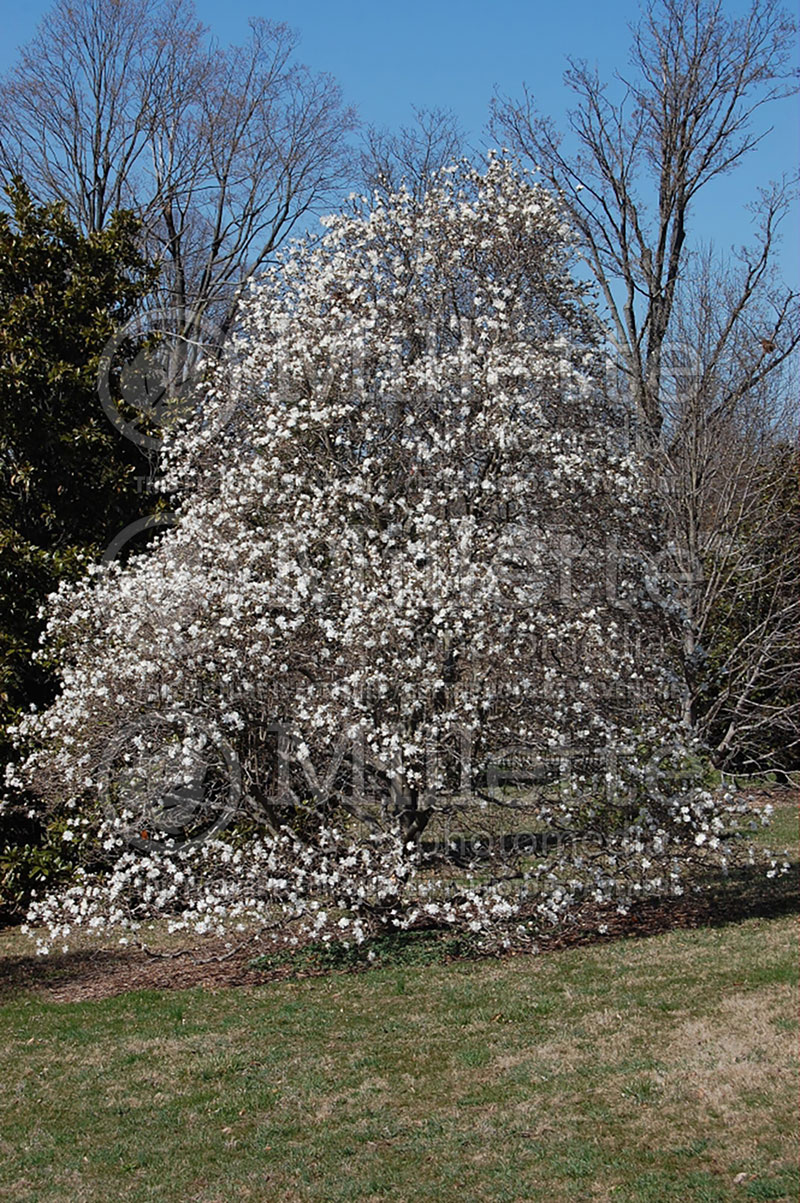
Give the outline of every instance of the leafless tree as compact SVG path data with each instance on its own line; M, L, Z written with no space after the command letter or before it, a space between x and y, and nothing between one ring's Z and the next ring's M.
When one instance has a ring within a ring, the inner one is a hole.
M498 96L493 103L492 136L536 164L559 191L579 231L585 255L600 288L607 309L610 335L628 378L646 438L657 441L663 419L661 400L662 358L686 256L692 201L707 184L734 169L765 135L752 126L762 107L796 91L792 61L795 24L775 0L754 0L743 17L728 16L719 0L651 0L633 34L630 76L618 75L612 89L584 61L570 60L564 79L578 100L568 119L573 153L551 120L538 112L527 89L521 102ZM786 191L776 189L765 195L759 241L742 282L744 298L771 262L777 222L785 210ZM764 368L779 362L797 342L797 328L788 321L795 298L787 292L772 323L757 333L773 346Z
M414 123L400 128L396 133L369 125L364 133L360 158L360 175L364 185L370 191L386 195L398 191L402 184L417 198L422 195L432 174L453 163L464 154L465 146L464 134L456 116L449 110L439 108L431 109L413 107Z
M796 648L800 610L800 562L796 554L800 526L796 454L796 364L786 359L780 369L764 367L769 354L759 333L774 315L774 292L766 279L751 293L747 304L737 308L749 265L719 267L708 249L689 264L673 313L670 335L664 345L662 388L663 427L658 456L658 471L670 538L662 560L677 587L684 614L681 662L683 668L685 717L705 739L718 765L785 767L795 761L800 740L797 723L800 679Z
M669 541L662 552L684 612L682 645L675 651L683 673L685 719L703 735L718 763L767 763L796 756L797 678L791 647L796 635L798 570L793 551L797 512L791 493L791 434L784 418L800 333L796 295L776 278L774 264L780 225L792 206L793 183L769 185L754 202L755 242L727 266L691 242L692 203L706 185L732 171L765 136L758 120L764 107L797 91L791 60L795 25L775 0L755 0L741 17L730 16L718 0L650 0L633 35L629 72L608 83L583 62L571 60L564 81L577 97L565 139L526 92L520 102L496 96L490 125L494 139L537 165L562 196L605 304L606 329L636 415L636 425L668 516Z
M306 215L332 202L350 170L346 139L355 124L354 113L343 104L339 87L328 75L313 73L295 61L296 36L284 25L254 19L246 46L220 48L200 23L190 0L57 0L10 74L0 84L0 172L21 172L38 198L61 200L84 232L102 228L115 208L131 208L142 217L147 248L162 265L163 301L187 332L205 316L224 328L237 287L262 264Z

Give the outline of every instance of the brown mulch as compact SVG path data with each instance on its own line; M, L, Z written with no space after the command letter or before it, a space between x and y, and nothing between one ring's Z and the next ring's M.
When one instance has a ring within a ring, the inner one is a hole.
M190 948L177 955L153 955L136 948L51 953L46 956L20 956L0 957L0 998L21 990L31 991L40 997L56 1002L95 1000L137 990L158 990L200 987L211 990L240 986L253 986L265 982L265 973L249 968L249 962L263 950L260 945L249 944L230 957L221 942L206 941L201 948ZM281 974L271 973L270 978L289 975L287 970Z
M79 951L60 954L2 956L2 931L0 931L0 1000L24 990L55 1003L96 1000L136 990L161 990L199 987L213 991L235 987L253 987L293 976L313 976L313 971L295 973L288 964L266 970L251 968L252 958L269 952L274 946L270 939L250 940L230 951L221 941L206 940L199 946L168 954L152 954L137 948ZM702 894L673 898L644 900L624 916L613 907L585 906L566 929L538 941L538 951L547 953L566 948L630 938L646 937L672 930L721 925L757 917L774 917L800 911L795 864L790 874L766 880L762 871L740 872L710 885ZM748 795L755 805L795 805L796 791L771 789Z
M739 790L738 793L747 800L750 805L756 808L760 808L769 804L775 807L792 807L797 808L800 803L800 788L789 785L774 785L755 789Z

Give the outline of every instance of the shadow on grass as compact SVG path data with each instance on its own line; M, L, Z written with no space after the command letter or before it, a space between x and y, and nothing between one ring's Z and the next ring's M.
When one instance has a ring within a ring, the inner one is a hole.
M800 895L798 888L800 862L794 861L787 873L767 879L763 865L733 869L726 875L721 872L708 873L681 897L645 898L632 906L626 914L620 915L612 905L588 905L582 908L570 924L539 943L542 950L660 934L672 930L722 926L758 918L769 919L800 913Z
M708 876L703 884L702 900L708 908L707 921L709 925L717 925L757 917L776 917L800 911L800 893L798 889L800 861L790 862L789 871L770 878L766 877L763 866L756 866L731 869L726 876L719 872Z
M276 948L254 961L252 945L243 946L239 954L221 959L225 949L219 941L219 960L207 943L203 947L203 961L192 956L196 948L162 959L133 948L0 957L0 1001L22 991L41 992L59 1001L98 998L135 989L214 988L257 984L269 979L363 970L374 966L418 966L481 956L475 937L450 930L428 929L380 934L357 948L337 941L312 943L291 952ZM536 937L536 947L543 952L628 938L651 936L673 930L725 925L755 918L774 918L800 912L798 881L799 862L793 862L789 872L767 879L762 865L731 870L728 875L708 873L698 887L677 898L647 898L636 903L626 914L619 914L615 905L586 904L550 935Z

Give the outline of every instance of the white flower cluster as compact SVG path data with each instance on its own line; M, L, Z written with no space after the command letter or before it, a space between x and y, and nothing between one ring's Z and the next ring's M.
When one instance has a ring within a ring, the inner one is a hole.
M325 928L331 917L358 940L367 914L407 924L433 918L486 928L528 907L555 920L579 901L677 888L684 856L716 851L722 824L710 799L665 783L685 755L671 718L670 677L662 657L665 614L648 593L647 562L659 533L620 414L601 387L604 365L592 316L571 274L571 236L553 196L500 157L481 173L465 164L446 172L421 201L404 192L331 218L319 245L300 243L244 300L227 356L205 387L202 424L175 433L166 450L166 485L177 497L177 523L124 567L102 568L52 599L46 652L61 659L63 689L52 707L21 722L19 737L32 751L14 773L55 810L66 807L89 862L102 850L116 864L33 908L60 941L67 927L136 921L161 913L201 931L257 919ZM482 870L466 881L416 870L406 843L454 812L468 832L475 803L570 835L540 865L520 856L513 873ZM178 804L135 808L149 758L187 767L173 792L182 804L227 774L237 778L229 844L212 821L210 839L170 850ZM487 776L512 746L560 764L560 787L523 804L513 792L486 789ZM332 836L327 817L339 812L387 836ZM591 855L577 852L588 828L595 830ZM139 828L136 848L122 841Z

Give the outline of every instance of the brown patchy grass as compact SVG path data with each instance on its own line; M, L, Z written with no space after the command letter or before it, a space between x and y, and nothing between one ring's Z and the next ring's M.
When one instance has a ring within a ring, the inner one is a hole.
M241 1200L335 1203L354 1200L522 1201L625 1200L629 1203L713 1203L795 1198L794 1147L797 960L793 919L779 918L566 950L549 956L405 968L268 983L259 988L132 993L89 1003L52 1003L23 992L0 1008L3 1036L0 1113L0 1199L15 1203L97 1203L112 1200L224 1203Z
M362 1203L524 1203L724 1203L797 1199L796 1147L797 947L791 882L765 884L745 881L745 900L731 905L737 882L720 893L729 908L707 925L656 933L646 909L626 932L643 936L563 948L548 955L418 966L398 964L355 974L293 978L246 969L249 948L223 971L187 960L154 961L136 953L79 953L50 961L25 958L15 935L0 939L12 970L0 995L0 1196L3 1203L99 1203L117 1199L138 1203ZM794 828L788 811L779 816L785 834ZM687 916L694 923L706 923L708 910Z

